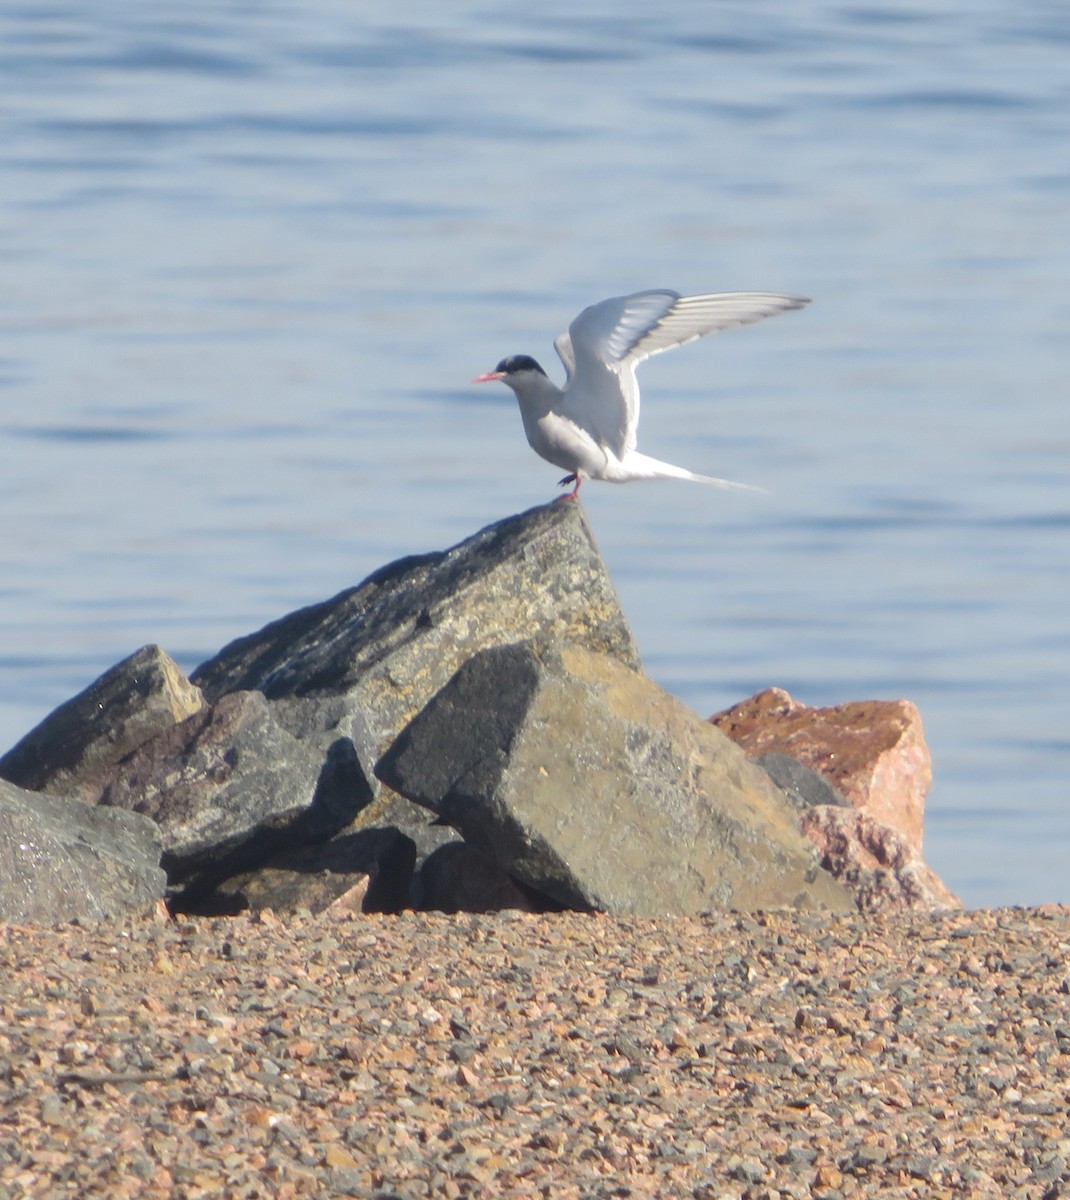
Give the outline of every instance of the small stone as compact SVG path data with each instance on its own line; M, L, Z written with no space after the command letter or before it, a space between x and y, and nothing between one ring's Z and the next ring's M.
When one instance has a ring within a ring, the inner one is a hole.
M68 1121L66 1105L55 1094L49 1094L41 1101L40 1110L40 1118L43 1123L50 1126L57 1127L66 1125Z
M743 1159L729 1168L728 1177L750 1184L758 1184L765 1176L765 1169L761 1163L753 1159Z
M912 1177L927 1181L931 1181L937 1160L933 1157L924 1155L912 1155L905 1161L905 1169Z
M360 1165L344 1147L336 1145L330 1145L326 1150L324 1158L325 1163L328 1167L340 1169L351 1169L356 1168Z
M886 1151L875 1145L863 1145L853 1152L847 1160L845 1165L845 1169L858 1173L864 1173L885 1162L888 1158Z
M817 1168L814 1177L814 1184L816 1188L826 1189L830 1188L837 1189L841 1187L843 1182L843 1174L837 1167L826 1164Z

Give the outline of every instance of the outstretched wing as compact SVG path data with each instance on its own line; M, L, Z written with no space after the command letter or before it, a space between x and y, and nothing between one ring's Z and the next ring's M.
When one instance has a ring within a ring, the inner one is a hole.
M560 410L619 457L635 448L639 411L639 392L635 374L636 367L648 357L721 330L752 323L772 315L802 307L810 301L797 296L759 292L737 292L685 297L668 290L650 290L604 301L585 309L555 343L569 376Z
M567 331L559 335L554 342L555 349L564 366L566 374L565 387L567 388L571 380L575 367L575 359L569 332Z

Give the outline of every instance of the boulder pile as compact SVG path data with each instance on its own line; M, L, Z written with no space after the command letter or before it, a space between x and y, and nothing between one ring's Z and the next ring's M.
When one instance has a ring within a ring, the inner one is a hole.
M396 561L331 600L297 611L226 647L187 678L158 646L143 647L54 712L0 759L0 919L44 924L143 909L164 898L172 912L228 914L248 909L398 911L408 906L463 911L579 909L641 915L693 914L714 909L956 907L958 903L919 858L928 758L914 706L863 705L836 725L835 710L807 710L782 692L768 692L706 722L648 679L580 504L552 503L498 522L450 550Z

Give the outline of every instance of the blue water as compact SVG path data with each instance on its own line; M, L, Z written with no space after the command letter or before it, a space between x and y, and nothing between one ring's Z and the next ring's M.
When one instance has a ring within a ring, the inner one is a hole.
M812 307L657 358L643 367L642 449L663 459L766 487L770 495L726 494L684 484L585 487L583 500L652 676L704 715L772 684L811 704L905 695L920 705L936 767L925 829L927 859L969 905L1070 901L1070 650L1067 384L1070 364L1070 9L1060 2L850 4L553 2L522 13L486 3L388 5L27 1L0 6L0 493L6 564L0 583L0 744L6 746L109 665L147 641L158 641L189 669L233 637L356 582L387 560L454 543L486 523L551 498L558 473L527 449L510 392L466 382L510 352L528 352L556 371L551 340L587 302L639 288L785 290L813 296Z

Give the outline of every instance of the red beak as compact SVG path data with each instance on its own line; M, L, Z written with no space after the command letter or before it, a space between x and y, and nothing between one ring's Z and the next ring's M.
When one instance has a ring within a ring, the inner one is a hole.
M502 380L504 372L492 371L476 377L471 380L472 383L481 383Z

